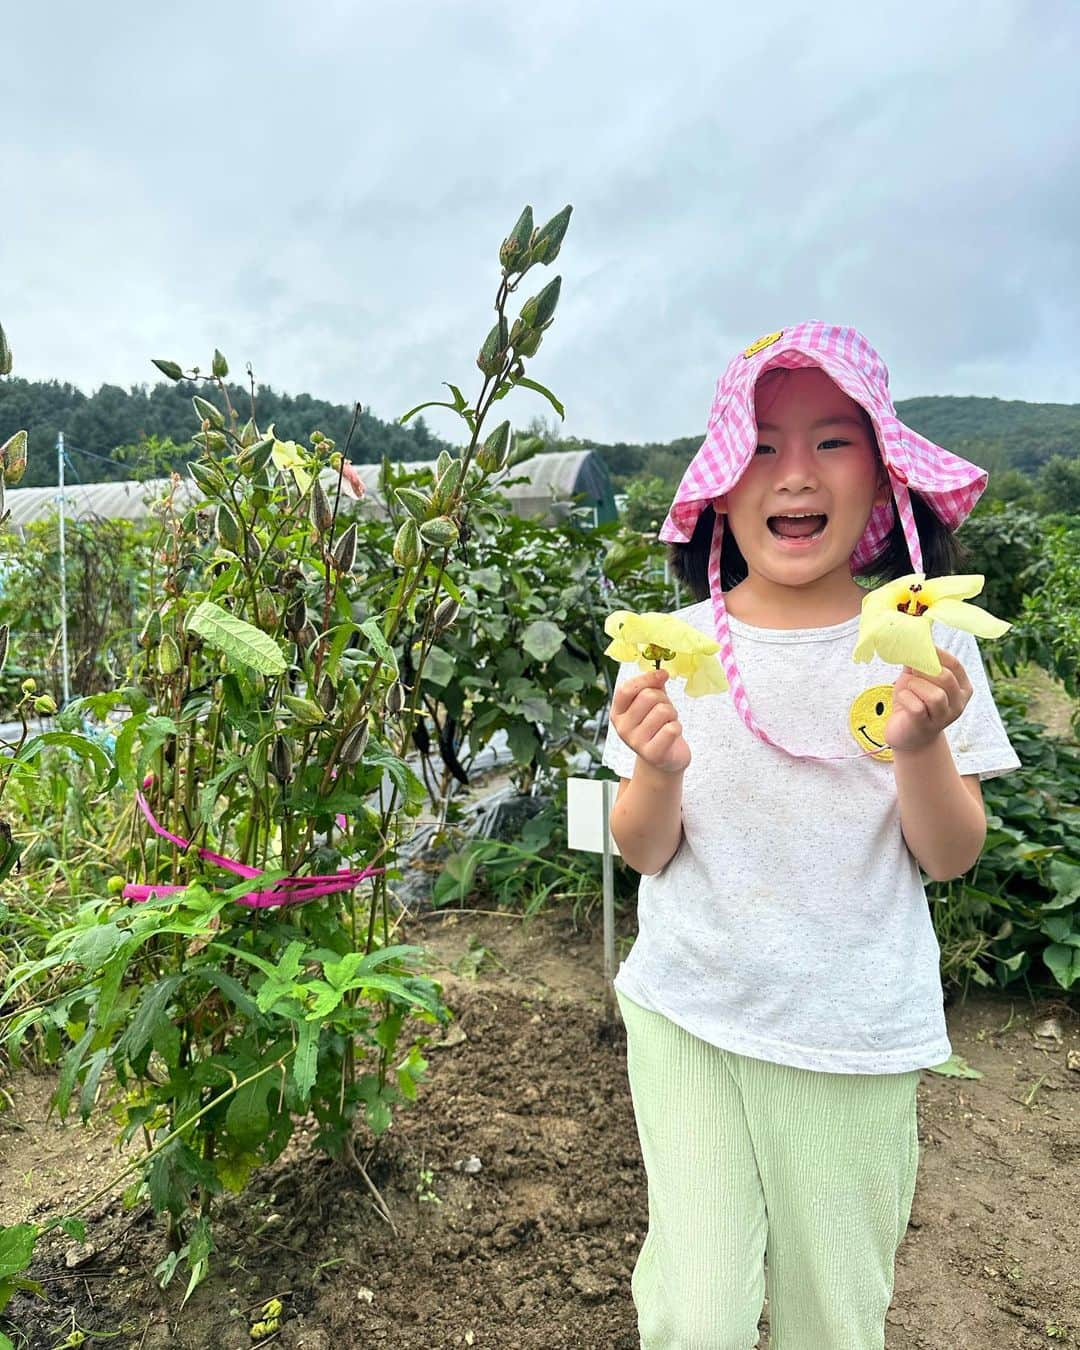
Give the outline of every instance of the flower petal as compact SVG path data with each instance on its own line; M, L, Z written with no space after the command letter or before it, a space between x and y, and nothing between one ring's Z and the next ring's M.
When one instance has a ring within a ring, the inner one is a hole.
M639 649L634 645L616 637L604 650L604 654L621 663L639 660Z
M934 602L930 607L925 617L968 632L983 638L998 638L1011 628L1012 624L999 619L980 607L954 599L942 599Z
M686 692L689 697L698 697L728 691L728 682L718 661L715 656L709 656L700 660L687 681Z
M904 576L877 588L866 595L862 602L862 611L864 615L885 609L894 611L906 596L912 584L919 584L923 582L923 574L916 573Z
M874 652L884 661L907 666L927 674L936 675L940 673L941 666L933 641L930 623L927 614L917 617L895 611L875 615L860 634L856 649L856 660L868 660L867 650Z
M984 583L984 576L979 574L953 575L932 578L924 584L924 598L928 604L936 604L941 600L969 598L981 593Z
M608 615L604 624L604 630L607 635L613 638L618 638L627 619L633 617L630 611L617 611Z

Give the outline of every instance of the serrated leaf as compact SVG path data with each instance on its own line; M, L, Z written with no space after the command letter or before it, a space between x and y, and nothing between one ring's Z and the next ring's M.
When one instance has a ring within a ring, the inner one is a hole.
M0 1227L0 1279L5 1279L26 1269L32 1258L35 1243L40 1231L37 1225L29 1222L8 1227Z
M318 1039L320 1027L317 1022L305 1020L298 1025L298 1040L292 1068L293 1079L302 1103L306 1104L316 1076L318 1053Z
M98 778L106 776L111 772L113 765L109 757L101 745L83 736L62 731L46 731L29 739L20 750L18 758L25 761L35 758L45 747L56 746L65 748L73 752L78 758L89 761L93 766Z
M239 1194L244 1190L251 1175L261 1160L257 1153L247 1151L235 1156L220 1155L214 1160L217 1174L223 1185L230 1193Z
M96 1033L94 1026L89 1026L77 1042L69 1051L63 1062L54 1097L54 1101L61 1119L65 1118L74 1085L84 1057Z
M288 667L283 653L272 638L254 626L230 614L220 606L211 601L203 601L187 616L186 627L188 631L197 633L207 642L233 660L264 675L281 675Z
M113 923L98 924L78 934L64 952L65 959L82 964L88 971L95 971L109 959L128 939L128 934Z
M984 1077L982 1072L970 1067L962 1057L954 1053L948 1060L939 1065L931 1067L927 1071L944 1076L977 1079Z
M395 677L399 674L396 656L393 650L387 643L377 618L371 617L360 625L360 630L368 639L378 655L388 666L392 670Z
M88 1069L84 1080L79 1103L79 1113L82 1121L85 1125L90 1118L97 1092L98 1084L108 1056L108 1047L102 1047L91 1056Z
M175 990L182 980L182 975L172 975L146 987L133 1019L117 1043L115 1056L137 1057L150 1042L156 1026L166 1015L167 1006Z
M233 1141L243 1149L254 1149L262 1142L268 1130L270 1118L266 1100L268 1090L271 1085L269 1074L265 1074L242 1086L234 1095L226 1113L226 1127Z

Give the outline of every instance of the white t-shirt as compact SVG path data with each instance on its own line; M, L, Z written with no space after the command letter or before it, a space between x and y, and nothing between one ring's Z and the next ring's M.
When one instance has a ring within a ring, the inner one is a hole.
M794 758L765 744L743 725L728 693L688 699L682 679L666 684L693 756L683 780L681 843L661 872L640 878L638 938L614 981L619 992L705 1040L735 1053L808 1069L844 1073L896 1073L936 1065L951 1056L943 1011L939 949L918 865L903 839L893 766L872 756L825 761ZM900 669L877 659L858 665L852 659L859 619L813 630L758 629L729 616L734 652L755 718L781 745L822 755L858 755L849 712L856 697L874 686L892 686ZM934 624L934 642L960 659L975 691L962 716L945 731L960 774L989 778L1020 767L989 690L976 640L965 632ZM637 757L609 726L602 762L624 778L632 777ZM679 618L713 637L711 601L676 611ZM872 735L876 695L854 721ZM635 663L625 663L616 682L640 673Z

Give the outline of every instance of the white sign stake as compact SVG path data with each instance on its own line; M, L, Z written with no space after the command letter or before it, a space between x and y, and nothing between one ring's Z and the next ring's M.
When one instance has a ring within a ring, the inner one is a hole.
M567 782L568 847L573 850L602 853L604 970L605 980L605 1011L609 1020L613 1020L618 1012L612 983L615 975L613 858L619 851L610 833L609 820L619 785L618 781L587 779L570 777Z

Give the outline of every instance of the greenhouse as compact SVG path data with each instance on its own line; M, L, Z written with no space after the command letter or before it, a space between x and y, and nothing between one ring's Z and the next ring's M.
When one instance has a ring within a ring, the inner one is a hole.
M618 517L611 482L604 460L593 450L551 452L530 457L508 471L511 482L501 489L517 516L564 519L575 502L592 510L595 525L613 521ZM64 485L65 512L69 519L126 519L134 522L149 518L152 503L168 489L168 478L133 480ZM54 486L10 489L6 494L6 507L11 511L8 528L19 531L35 521L47 519L59 510L58 488ZM344 497L345 507L371 514L386 515L379 487L380 464L353 466L365 489L360 505ZM178 504L199 499L198 487L189 479L184 479L178 494ZM399 464L397 468L412 473L436 468L434 461ZM322 477L327 490L334 488L337 475L331 470L324 470Z

